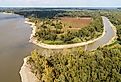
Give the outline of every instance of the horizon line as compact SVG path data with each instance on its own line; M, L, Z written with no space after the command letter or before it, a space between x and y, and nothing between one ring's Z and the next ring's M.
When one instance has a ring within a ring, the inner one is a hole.
M31 8L33 8L31 7L36 8L90 8L88 7L93 8L120 8L121 6L0 6L1 7L8 7L13 8L11 7L22 8L28 8L26 7Z

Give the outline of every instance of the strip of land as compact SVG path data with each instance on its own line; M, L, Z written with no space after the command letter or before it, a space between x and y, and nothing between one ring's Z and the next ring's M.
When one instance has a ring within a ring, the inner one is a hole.
M29 19L26 20L25 23L30 24L32 28L32 33L30 37L30 42L34 43L34 44L39 46L40 47L50 49L59 49L70 48L83 46L91 44L99 40L105 36L108 30L107 28L106 30L106 25L104 23L106 22L104 20L108 19L107 18L102 16L104 27L104 28L103 32L101 36L97 38L86 42L76 43L72 44L58 45L52 45L41 43L40 43L35 39L32 37L35 35L36 31L36 27L34 23L28 21ZM103 44L102 46L106 45L112 42L112 40L113 40L117 37L116 36L112 37L112 38L107 44ZM109 22L111 21L108 21L112 29L113 28L115 27ZM115 33L116 35L116 30ZM113 30L115 30L114 28Z
M21 77L21 81L24 82L38 82L38 79L36 77L31 71L30 67L27 63L27 61L29 57L25 57L27 58L24 58L24 62L19 73L20 73Z

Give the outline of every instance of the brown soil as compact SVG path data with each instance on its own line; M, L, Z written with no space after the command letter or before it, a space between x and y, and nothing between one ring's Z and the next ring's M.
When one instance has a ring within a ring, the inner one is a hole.
M65 28L69 30L69 29L72 30L79 30L80 28L88 26L92 21L92 18L88 17L77 18L69 17L60 17L61 21L65 26Z

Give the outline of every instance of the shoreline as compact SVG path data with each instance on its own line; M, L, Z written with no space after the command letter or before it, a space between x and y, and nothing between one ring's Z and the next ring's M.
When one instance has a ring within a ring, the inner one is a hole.
M51 45L43 43L38 43L36 39L33 39L34 34L35 36L36 31L36 27L34 23L33 22L29 22L29 20L27 17L25 20L25 23L31 25L32 29L32 31L29 42L30 42L42 48L51 49L60 49L69 48L80 47L91 44L92 43L93 43L98 40L104 36L106 32L104 26L103 29L102 35L97 38L95 38L95 39L84 42L78 43L69 44L61 45ZM112 41L111 40L111 42L112 42ZM106 44L105 43L105 45L106 45Z
M25 58L24 57L24 62L21 68L19 73L21 77L21 81L24 82L39 82L39 81L36 76L32 73L30 67L27 63L27 61L29 57L29 56Z
M31 42L32 39L36 32L36 30L35 32L36 28L35 23L29 22L29 19L27 18L25 18L25 23L30 25L30 26L32 29L32 33L31 33L29 42Z
M15 13L9 13L11 12L7 13L9 12L0 12L3 14L13 15Z
M30 66L31 65L27 64L27 59L28 61L29 56L28 56L23 59L24 61L24 63L23 63L21 68L19 72L21 78L21 82L39 82L39 81L35 75L35 74L31 72ZM29 24L29 26L30 24L32 28L35 27L35 24L31 22L27 22L30 20L27 18L25 18L25 23ZM33 35L31 33L30 39L31 39ZM35 32L33 29L32 32Z

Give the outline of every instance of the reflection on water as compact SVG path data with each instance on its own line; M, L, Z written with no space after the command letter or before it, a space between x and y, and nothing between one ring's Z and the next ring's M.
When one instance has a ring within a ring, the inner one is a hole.
M34 45L28 42L31 32L31 29L29 25L25 24L24 23L24 18L19 16L14 15L0 14L0 82L21 82L20 80L19 71L21 66L23 62L23 58L30 54L31 50L32 50L36 47Z

